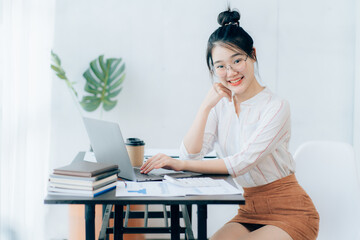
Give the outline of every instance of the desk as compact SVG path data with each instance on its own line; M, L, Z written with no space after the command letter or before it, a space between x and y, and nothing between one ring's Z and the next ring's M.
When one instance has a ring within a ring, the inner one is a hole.
M244 205L245 201L242 195L222 195L200 196L172 197L154 197L138 198L136 197L128 198L115 197L115 190L110 191L94 198L89 198L70 196L47 195L44 201L45 204L85 204L85 216L86 240L95 240L95 234L94 220L95 216L95 204L111 204L115 205L114 234L114 240L122 239L123 229L123 207L129 204L134 205L138 204L142 205L147 204L163 204L170 205L171 213L171 239L180 239L179 225L179 205L189 205L196 204L198 209L197 213L198 225L198 239L207 239L207 205L212 204L239 204ZM226 180L231 180L231 178L227 176Z

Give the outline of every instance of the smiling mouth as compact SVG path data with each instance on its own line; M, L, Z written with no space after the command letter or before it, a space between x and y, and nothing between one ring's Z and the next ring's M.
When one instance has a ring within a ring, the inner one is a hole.
M235 86L240 85L238 84L242 84L241 83L244 78L244 76L240 77L242 78L233 79L235 80L228 81L230 85Z

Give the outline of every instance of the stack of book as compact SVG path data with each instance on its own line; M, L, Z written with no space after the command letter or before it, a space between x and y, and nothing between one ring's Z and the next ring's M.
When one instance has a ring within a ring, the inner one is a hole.
M79 153L71 164L55 169L53 173L49 175L48 194L55 195L68 195L75 196L94 197L98 195L111 190L115 188L117 179L118 169L118 165L84 161L84 152L79 152Z

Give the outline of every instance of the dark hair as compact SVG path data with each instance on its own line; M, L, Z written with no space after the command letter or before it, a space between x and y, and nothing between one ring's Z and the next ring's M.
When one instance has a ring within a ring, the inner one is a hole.
M240 17L240 13L234 9L232 12L229 6L228 10L220 13L217 20L221 26L211 34L208 41L206 57L207 61L207 66L212 73L213 60L212 59L212 51L214 47L218 45L237 50L242 50L252 58L256 60L255 52L253 50L253 40L249 34L241 27L239 23Z

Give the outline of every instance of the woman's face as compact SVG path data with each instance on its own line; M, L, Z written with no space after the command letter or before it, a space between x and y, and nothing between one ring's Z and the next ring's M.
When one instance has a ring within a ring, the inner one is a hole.
M254 72L254 66L255 60L242 51L238 51L234 50L221 46L215 46L212 51L212 56L214 68L214 73L222 84L229 89L236 95L243 96L251 95L252 92L257 92L259 85L255 77Z

